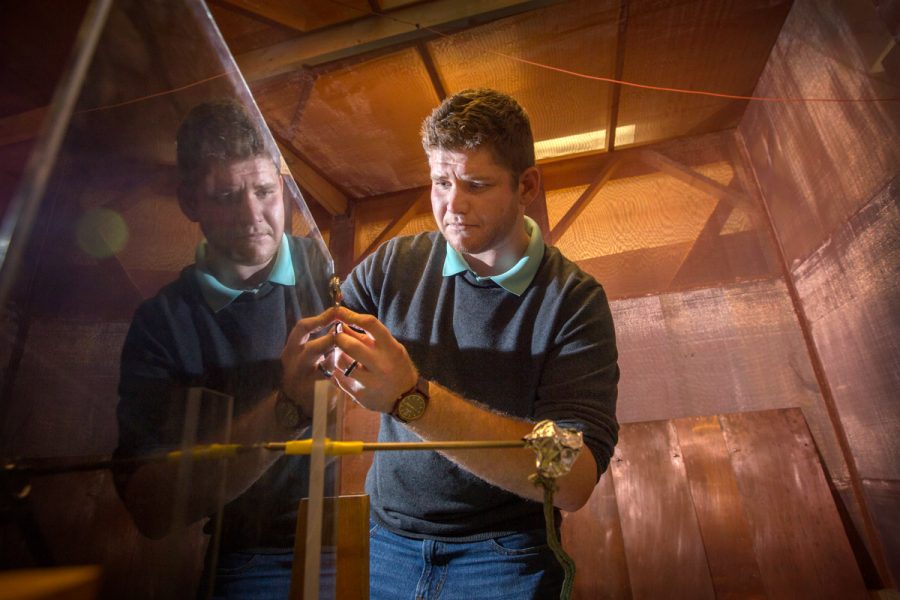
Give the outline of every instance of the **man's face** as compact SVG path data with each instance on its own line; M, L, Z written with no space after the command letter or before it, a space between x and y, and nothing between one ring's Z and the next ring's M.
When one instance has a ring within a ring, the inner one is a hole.
M212 264L244 279L268 265L277 253L284 230L283 183L272 161L267 156L212 164L192 195L193 201L190 206L183 206L188 217L199 224L209 244L208 258Z
M431 198L434 217L441 232L450 245L461 254L473 256L492 266L512 254L517 260L523 250L522 239L527 245L527 236L524 231L524 208L533 197L526 177L513 178L510 171L496 163L489 149L485 148L457 151L434 148L428 154L432 181Z

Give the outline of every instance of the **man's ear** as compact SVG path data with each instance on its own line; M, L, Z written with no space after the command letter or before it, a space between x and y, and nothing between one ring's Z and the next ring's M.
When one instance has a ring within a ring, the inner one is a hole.
M177 194L179 205L184 215L192 222L199 222L196 203L197 201L195 188L183 182L178 184Z
M520 204L524 207L526 207L539 196L541 189L541 175L539 169L535 166L530 166L519 176Z

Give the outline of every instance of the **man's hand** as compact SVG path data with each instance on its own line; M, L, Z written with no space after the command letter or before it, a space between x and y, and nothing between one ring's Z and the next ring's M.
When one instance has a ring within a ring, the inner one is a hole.
M327 331L329 326L335 322L336 311L333 307L318 315L299 320L291 331L281 356L283 371L282 392L299 405L307 416L312 416L314 389L314 383L316 378L317 364L323 360L323 355L333 347L334 339Z
M394 338L388 329L374 316L355 313L345 308L338 308L335 318L341 325L334 339L339 351L333 378L337 385L358 403L368 409L379 412L389 412L400 395L413 387L418 379L418 373L404 346ZM358 361L348 377L344 372L354 361Z

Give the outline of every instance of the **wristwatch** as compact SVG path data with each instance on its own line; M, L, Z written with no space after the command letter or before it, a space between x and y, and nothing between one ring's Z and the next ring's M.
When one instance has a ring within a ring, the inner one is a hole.
M420 377L416 384L409 390L400 395L397 399L390 413L391 416L404 423L408 423L421 418L426 411L429 399L429 382L425 379Z
M286 429L295 431L302 428L307 424L307 420L303 411L299 405L292 400L281 390L279 390L276 397L275 410L276 420L278 424Z

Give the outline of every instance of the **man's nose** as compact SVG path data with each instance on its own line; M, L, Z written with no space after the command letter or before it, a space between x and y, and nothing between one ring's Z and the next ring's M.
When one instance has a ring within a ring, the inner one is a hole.
M239 212L239 216L243 222L258 222L262 220L262 204L251 190L242 190L240 195Z
M469 204L467 194L458 186L454 186L447 192L447 208L450 212L457 213L466 213Z

